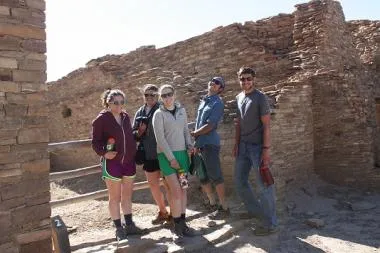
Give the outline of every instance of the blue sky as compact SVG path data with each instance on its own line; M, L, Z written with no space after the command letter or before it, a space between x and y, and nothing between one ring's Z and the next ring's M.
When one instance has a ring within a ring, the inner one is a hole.
M253 21L283 13L291 13L295 10L294 5L308 1L292 0L207 0L103 0L47 0L46 12L47 38L47 67L48 81L53 81L66 75L77 68L82 67L90 60L108 54L119 54L126 53L143 45L156 45L156 49L209 31L216 27L228 25L235 22ZM363 19L380 20L380 0L341 0L346 20Z

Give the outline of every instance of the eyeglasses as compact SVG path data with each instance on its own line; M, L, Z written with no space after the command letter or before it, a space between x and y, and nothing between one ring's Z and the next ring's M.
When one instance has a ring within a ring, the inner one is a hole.
M125 103L125 101L123 100L120 101L116 100L114 101L109 102L110 104L117 105L124 105Z
M144 94L144 96L145 98L150 97L154 97L157 95L155 94Z
M238 79L242 82L247 81L252 81L253 79L253 77L242 77Z
M172 97L174 95L173 92L168 92L170 93L162 94L161 95L162 98Z

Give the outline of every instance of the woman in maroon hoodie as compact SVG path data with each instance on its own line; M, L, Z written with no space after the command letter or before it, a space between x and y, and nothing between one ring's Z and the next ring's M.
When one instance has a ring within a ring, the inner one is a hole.
M122 91L114 89L105 91L101 97L104 108L92 123L92 146L95 152L101 157L102 173L102 177L106 183L109 195L109 207L110 215L116 227L116 239L121 240L126 239L127 235L134 234L143 234L145 230L138 228L132 220L132 203L133 183L136 172L136 166L134 160L136 149L136 143L132 134L132 129L130 119L127 113L122 108L125 102L125 95ZM125 225L124 228L121 223L120 206L124 215Z

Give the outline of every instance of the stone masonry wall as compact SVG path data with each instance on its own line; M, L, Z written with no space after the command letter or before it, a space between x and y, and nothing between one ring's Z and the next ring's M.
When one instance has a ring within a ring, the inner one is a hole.
M46 150L49 139L49 133L47 125L47 111L45 106L46 74L45 13L45 0L28 0L24 1L6 0L0 2L0 252L4 253L29 252L52 252L51 241L49 177L49 158Z

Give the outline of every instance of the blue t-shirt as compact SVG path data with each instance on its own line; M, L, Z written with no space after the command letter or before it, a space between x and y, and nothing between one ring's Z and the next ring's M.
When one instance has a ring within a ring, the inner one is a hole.
M202 135L198 136L195 141L195 147L202 147L207 144L211 144L213 145L220 146L220 139L219 135L216 131L218 123L223 117L224 106L223 102L217 94L211 96L207 96L201 100L198 110L195 129L197 130L207 124L212 124L213 128L209 133Z

